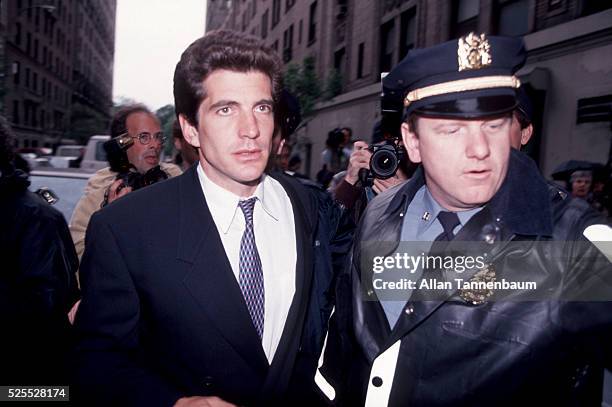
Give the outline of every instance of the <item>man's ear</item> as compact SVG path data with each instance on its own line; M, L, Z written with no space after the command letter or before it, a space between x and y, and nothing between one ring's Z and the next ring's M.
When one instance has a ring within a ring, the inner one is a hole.
M413 163L417 163L421 162L420 152L419 147L419 139L416 133L416 128L414 132L410 130L408 123L404 122L401 126L402 137L403 143L410 159Z
M183 114L179 114L179 117L178 117L183 136L188 143L196 148L200 148L199 134L197 128L189 122Z
M527 127L521 130L521 145L526 145L529 141L532 136L533 132L533 125L529 124Z

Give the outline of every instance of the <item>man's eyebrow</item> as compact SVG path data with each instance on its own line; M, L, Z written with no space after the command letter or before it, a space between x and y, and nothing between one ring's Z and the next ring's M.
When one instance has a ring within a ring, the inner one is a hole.
M274 103L272 99L260 99L259 101L255 102L254 106L255 104L256 105L266 104L273 105Z
M225 106L237 105L239 103L238 102L231 100L220 100L210 105L209 109L214 109L219 108Z
M449 121L441 123L440 123L434 126L433 130L438 130L444 128L444 127L461 125L463 124L459 121Z

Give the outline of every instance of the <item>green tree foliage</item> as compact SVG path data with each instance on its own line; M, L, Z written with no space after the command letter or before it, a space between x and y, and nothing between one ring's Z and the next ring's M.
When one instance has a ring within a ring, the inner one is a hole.
M288 91L298 98L300 103L303 117L306 117L313 113L314 106L321 95L321 85L316 73L314 57L310 56L303 59L301 67L294 63L287 65L284 77L284 84Z
M325 92L324 96L326 100L328 100L342 93L342 81L343 79L341 74L337 69L332 69L329 73L327 79Z

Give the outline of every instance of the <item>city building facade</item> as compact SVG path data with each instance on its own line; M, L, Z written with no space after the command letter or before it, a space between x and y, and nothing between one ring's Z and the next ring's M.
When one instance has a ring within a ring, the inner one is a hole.
M116 0L7 0L0 4L5 23L1 37L3 74L2 79L2 113L11 124L17 137L18 147L52 147L65 143L83 143L93 134L106 131L112 102L112 91L115 31Z
M278 51L287 67L301 62L308 57L315 60L315 70L323 89L334 75L340 88L331 97L323 95L298 131L296 149L302 156L307 168L302 168L313 177L321 166L320 157L328 132L334 128L347 126L353 128L353 138L369 141L374 124L380 117L381 73L388 71L403 58L410 49L431 46L473 31L497 35L523 36L528 50L528 61L518 74L534 104L535 135L525 149L536 161L545 175L549 176L557 165L569 159L581 159L605 164L610 158L612 145L612 2L590 0L249 0L208 0L208 29L229 28L259 36Z

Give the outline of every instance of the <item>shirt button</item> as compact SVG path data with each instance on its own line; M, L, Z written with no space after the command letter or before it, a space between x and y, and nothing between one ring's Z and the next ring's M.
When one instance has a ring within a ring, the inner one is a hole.
M381 387L383 383L382 377L376 376L372 378L372 385L376 387Z

